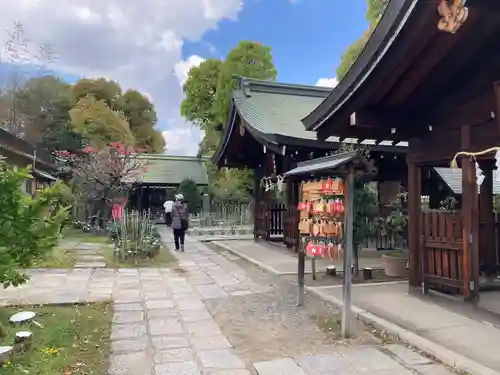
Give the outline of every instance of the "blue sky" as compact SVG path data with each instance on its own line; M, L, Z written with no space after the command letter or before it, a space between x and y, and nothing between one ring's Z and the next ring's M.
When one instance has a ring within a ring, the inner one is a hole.
M189 69L207 58L223 58L241 40L257 41L271 47L279 81L315 85L319 79L333 79L342 54L349 45L361 36L368 26L365 16L367 0L149 0L147 8L138 0L52 0L38 1L0 0L0 29L11 29L14 22L19 21L24 25L27 38L32 42L34 52L37 45L49 42L53 47L57 57L54 69L71 84L81 77L103 77L117 81L124 89L133 88L147 95L154 102L159 118L158 127L167 141L167 154L195 155L202 135L199 129L188 123L181 117L179 108L183 98L182 87Z
M247 2L237 21L223 20L216 30L206 32L202 42L189 42L184 45L183 53L185 57L195 54L206 57L223 57L241 40L246 39L260 42L271 47L274 61L277 68L279 81L307 84L313 84L321 77L333 77L341 56L347 47L367 29L368 24L365 18L366 0L303 0L297 3L291 3L286 0L252 0ZM215 53L211 53L210 46L215 47Z

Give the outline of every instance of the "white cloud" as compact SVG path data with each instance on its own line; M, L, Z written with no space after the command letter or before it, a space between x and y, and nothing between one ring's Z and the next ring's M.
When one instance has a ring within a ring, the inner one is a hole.
M221 19L235 19L243 7L243 0L151 0L145 3L135 0L0 0L0 30L11 29L14 22L18 20L24 25L27 36L36 44L50 42L58 56L54 68L61 72L90 77L102 76L118 81L124 89L134 88L146 93L154 99L159 118L168 123L166 134L170 139L168 152L195 153L201 132L189 126L180 116L179 107L182 97L181 86L190 68L204 60L195 54L183 62L182 53L183 41L200 39L206 31L216 28ZM184 133L184 142L173 144L172 138Z
M161 132L165 140L167 152L168 154L185 155L187 156L196 154L198 150L198 145L203 137L203 132L199 128L184 122L185 123L180 123L168 130Z
M335 87L338 85L338 81L337 78L333 77L335 78L322 78L318 79L315 85L317 86L334 88Z
M179 81L181 88L187 80L189 72L191 68L199 66L205 59L197 55L192 55L187 59L179 62L175 64L174 68L174 72L176 76Z

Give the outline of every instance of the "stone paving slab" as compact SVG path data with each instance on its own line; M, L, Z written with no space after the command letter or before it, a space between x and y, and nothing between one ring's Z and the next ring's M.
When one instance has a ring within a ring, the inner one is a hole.
M187 238L186 253L175 253L183 272L163 268L110 269L29 270L32 280L18 288L9 288L0 292L0 304L44 303L105 300L112 299L114 309L111 338L111 353L109 375L251 375L244 363L205 306L205 301L216 298L222 302L236 295L253 294L266 292L268 287L255 282L243 269L229 259L230 254L217 254L198 241ZM351 368L357 371L352 374L405 375L409 374L430 375L449 375L446 369L423 358L419 354L398 346L387 346L384 353L373 347L348 350L338 353L279 359L254 364L253 368L263 375L296 375L337 374L331 369L346 367L342 375L351 375ZM164 241L172 241L171 236L163 231Z

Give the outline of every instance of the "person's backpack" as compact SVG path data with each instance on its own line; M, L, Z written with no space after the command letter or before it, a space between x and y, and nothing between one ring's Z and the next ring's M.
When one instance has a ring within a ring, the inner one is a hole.
M189 227L189 221L186 219L182 218L181 214L178 208L179 207L175 207L179 216L181 223L181 229L183 230L187 230Z

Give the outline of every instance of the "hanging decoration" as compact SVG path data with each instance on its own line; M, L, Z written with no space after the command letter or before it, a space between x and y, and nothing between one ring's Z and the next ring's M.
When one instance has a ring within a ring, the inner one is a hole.
M467 19L468 17L468 9L465 5L466 0L441 0L438 6L438 14L442 17L438 23L438 29L441 31L450 33L455 34L458 30Z
M301 236L302 249L310 258L319 257L326 257L332 260L338 260L342 259L344 235L343 227L345 210L344 205L344 182L341 178L319 180L321 181L311 181L302 183L301 190L301 202L297 205L300 212L299 229Z
M495 154L495 165L496 169L495 174L495 178L496 182L500 182L500 150L497 150Z
M469 152L463 151L456 153L451 162L450 165L451 168L458 168L457 158L463 156L469 157L475 161L476 177L476 182L479 187L484 181L485 177L484 173L481 169L476 159L477 156L483 156L493 152L495 152L495 168L496 166L495 175L496 182L500 182L500 147L492 147L490 148L476 152Z
M483 183L485 178L484 174L479 165L480 164L476 162L475 164L476 174L476 182L479 188L479 186Z
M284 191L285 182L284 177L281 175L275 175L268 177L264 177L261 179L260 186L263 187L266 192L272 191L276 191L280 193Z

